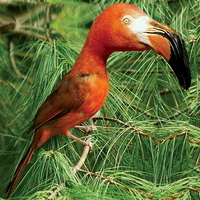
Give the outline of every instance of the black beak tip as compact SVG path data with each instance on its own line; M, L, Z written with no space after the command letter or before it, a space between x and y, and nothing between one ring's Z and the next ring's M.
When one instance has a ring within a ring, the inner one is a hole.
M188 79L181 83L179 80L179 82L182 87L186 90L188 90L191 84L191 79L188 78Z
M169 63L177 77L181 86L185 89L187 90L190 87L191 83L191 76L190 72L188 55L186 50L184 42L180 37L178 34L173 33L170 38L169 36L168 39L170 43L171 52L171 56L169 62Z

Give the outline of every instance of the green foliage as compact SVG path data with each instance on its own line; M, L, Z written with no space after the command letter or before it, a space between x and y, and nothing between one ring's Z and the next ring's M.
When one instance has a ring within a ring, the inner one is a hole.
M188 91L184 91L179 85L171 69L163 59L152 51L140 52L115 52L109 58L107 67L110 78L110 93L103 107L93 119L98 129L97 133L92 131L94 146L81 171L75 174L72 168L78 160L82 152L82 146L64 136L59 135L52 138L36 151L32 160L28 165L18 186L10 199L102 199L106 200L121 199L132 199L137 200L146 199L165 200L163 199L197 200L200 196L199 158L200 154L200 112L200 99L199 95L200 83L199 17L200 9L199 0L179 0L175 1L157 0L135 0L134 5L140 8L153 18L170 26L179 32L184 39L189 55L192 74L192 86ZM13 31L0 36L0 151L0 171L1 175L0 188L0 196L6 199L6 187L13 174L15 168L31 141L32 135L26 133L38 108L59 81L63 75L71 69L83 45L90 26L98 14L109 5L120 1L95 0L91 1L62 1L47 1L51 4L36 3L22 3L16 1L16 9L19 16L19 10L26 19L19 22L23 25L18 31ZM84 139L83 133L79 130L73 129L72 133ZM51 7L52 21L47 18L49 6ZM33 18L28 19L25 11L34 13ZM5 12L9 14L9 4L2 7ZM91 124L92 120L88 120L85 125ZM47 28L50 22L52 30ZM123 2L132 3L132 1L124 0ZM33 31L33 24L37 25ZM30 32L26 32L28 25ZM41 21L45 22L41 26Z

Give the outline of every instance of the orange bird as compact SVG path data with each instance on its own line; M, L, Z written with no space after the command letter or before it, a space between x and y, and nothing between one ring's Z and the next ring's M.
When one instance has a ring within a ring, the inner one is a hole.
M16 186L23 171L26 165L30 161L35 150L48 140L51 136L58 134L66 135L76 140L84 145L91 145L70 134L70 129L77 125L82 123L87 120L100 110L106 99L108 92L109 84L106 66L107 59L112 52L117 51L140 51L152 49L160 55L164 57L166 61L170 64L179 81L181 86L185 89L189 89L191 80L187 53L183 41L174 30L152 19L146 14L136 7L132 5L123 3L117 3L104 10L97 18L93 24L89 32L85 43L80 54L71 70L63 78L54 90L46 99L39 109L35 117L33 126L30 130L35 132L33 140L27 152L21 161L15 172L13 177L7 189L9 197Z

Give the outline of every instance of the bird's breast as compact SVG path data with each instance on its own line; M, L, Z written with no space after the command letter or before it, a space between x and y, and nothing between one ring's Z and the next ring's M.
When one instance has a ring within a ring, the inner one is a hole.
M109 83L108 82L108 78L107 74L95 73L81 73L83 74L79 74L79 79L81 83L81 90L82 95L84 95L85 100L82 106L81 111L85 116L90 118L92 116L97 112L100 110L104 103L108 94Z

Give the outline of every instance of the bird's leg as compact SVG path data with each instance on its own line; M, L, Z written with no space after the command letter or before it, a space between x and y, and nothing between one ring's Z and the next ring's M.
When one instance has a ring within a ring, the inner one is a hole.
M69 137L75 140L85 146L89 146L90 148L91 150L93 146L93 143L91 142L84 141L77 137L73 135L69 132L67 135Z
M93 131L97 131L97 129L95 125L90 125L88 126L77 126L73 127L84 131L86 136L87 134L88 136L88 132Z
M78 125L78 126L73 127L81 130L85 132L85 135L88 135L88 132L93 131L97 131L97 130L96 126L92 125L86 126L82 126ZM77 141L85 146L89 146L90 150L92 149L93 145L93 143L91 142L84 141L79 138L75 136L70 133L66 134L73 139Z

